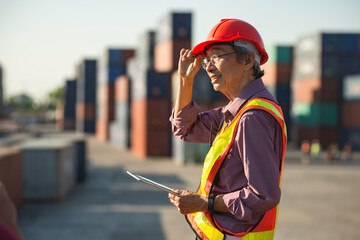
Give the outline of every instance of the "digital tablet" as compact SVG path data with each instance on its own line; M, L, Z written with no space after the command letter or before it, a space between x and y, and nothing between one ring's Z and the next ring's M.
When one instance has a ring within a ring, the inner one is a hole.
M179 196L178 194L172 191L172 189L166 186L151 180L139 175L133 174L131 172L127 171L127 175L128 174L132 177L141 182L149 185L156 188L169 193Z

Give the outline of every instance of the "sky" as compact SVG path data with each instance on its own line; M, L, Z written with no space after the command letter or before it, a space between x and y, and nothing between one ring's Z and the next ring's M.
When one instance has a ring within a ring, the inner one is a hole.
M252 24L261 34L266 46L281 44L294 45L299 37L319 32L360 32L360 0L303 0L299 1L283 0L268 1L264 0L253 1L231 0L182 0L178 1L164 0L65 0L58 1L47 0L0 0L0 65L3 69L4 73L3 79L6 98L16 94L26 93L38 100L43 100L51 90L64 85L65 80L75 78L75 67L85 58L99 58L105 51L109 47L132 48L136 49L141 35L150 30L156 30L161 19L171 12L192 12L192 45L204 41L211 28L223 18L239 18Z

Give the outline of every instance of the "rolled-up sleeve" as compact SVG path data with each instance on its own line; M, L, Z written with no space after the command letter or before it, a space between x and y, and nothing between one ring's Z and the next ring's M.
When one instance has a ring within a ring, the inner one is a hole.
M251 222L263 214L277 205L280 199L279 177L280 171L279 172L280 160L278 145L274 143L279 141L279 127L275 119L268 114L261 111L252 111L243 115L239 123L240 124L234 144L238 148L240 156L244 169L245 176L248 184L239 190L224 194L224 201L228 209L234 217L242 221Z
M218 108L203 112L200 112L200 107L193 101L177 113L175 117L173 109L170 119L173 134L177 137L184 141L191 142L208 143L211 126L212 123L213 129L212 134L214 139L216 135L219 128L219 122L221 122L222 116L221 108Z

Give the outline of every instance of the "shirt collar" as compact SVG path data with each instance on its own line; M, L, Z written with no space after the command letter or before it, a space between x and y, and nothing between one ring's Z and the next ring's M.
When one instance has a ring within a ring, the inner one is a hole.
M224 107L222 111L224 115L224 118L227 123L231 121L236 115L240 107L246 102L255 94L260 91L265 89L265 86L261 78L259 78L249 83L234 100L229 102L229 104Z

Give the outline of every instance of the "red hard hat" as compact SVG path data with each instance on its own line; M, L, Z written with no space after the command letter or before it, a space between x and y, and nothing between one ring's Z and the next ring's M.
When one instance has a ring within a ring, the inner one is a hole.
M266 51L265 52L265 47L262 39L259 33L253 26L246 22L238 19L222 19L219 23L212 28L207 37L206 41L203 42L195 46L192 52L197 55L200 54L205 55L204 50L207 45L218 42L228 42L237 39L242 40L246 40L255 44L255 45L262 55L260 61L260 65L264 64L268 59L268 55Z

